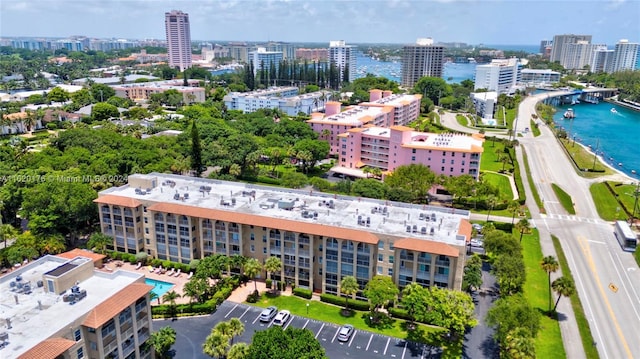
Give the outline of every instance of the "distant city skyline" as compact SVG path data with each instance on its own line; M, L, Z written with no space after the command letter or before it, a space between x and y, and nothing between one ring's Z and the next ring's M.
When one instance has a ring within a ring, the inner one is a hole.
M190 14L192 40L247 41L327 42L340 38L349 43L413 43L417 38L431 37L437 42L462 42L472 44L509 44L534 45L559 34L593 34L593 42L613 45L621 39L639 42L640 24L636 19L640 13L640 1L631 0L581 1L570 0L550 1L516 0L512 1L454 0L405 1L401 0L344 1L332 0L276 0L174 1L122 0L118 1L36 0L3 0L0 4L0 37L66 37L77 35L99 38L164 39L164 12L179 10Z

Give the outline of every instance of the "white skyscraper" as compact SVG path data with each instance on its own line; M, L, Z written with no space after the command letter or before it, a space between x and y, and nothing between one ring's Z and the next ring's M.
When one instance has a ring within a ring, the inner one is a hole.
M345 71L348 71L348 81L351 82L355 79L356 71L356 56L352 45L346 45L344 40L340 40L338 41L330 41L329 54L329 59L339 70L340 74L340 78L343 82L345 79Z
M631 43L625 39L621 39L615 46L613 56L612 64L610 72L616 72L626 70L631 70L635 69L638 59L639 43Z
M587 65L591 66L595 55L596 51L603 51L607 49L606 45L602 44L592 44L587 41L582 41L582 40L575 43L565 44L565 50L563 53L563 57L560 62L565 69L573 69L575 70L582 69Z
M489 64L477 65L476 68L474 89L486 89L489 91L495 91L499 94L509 94L515 92L515 85L520 82L521 70L521 64L517 58L511 58L509 59L494 60Z
M181 72L192 66L191 43L189 18L188 14L178 10L173 10L170 12L165 13L165 23L167 47L168 51L169 66L173 68L178 68Z
M550 62L560 62L560 64L564 66L563 62L564 56L565 58L566 45L576 43L579 41L586 41L590 43L592 39L592 35L582 35L567 34L563 35L555 35L553 39L551 52L550 57Z

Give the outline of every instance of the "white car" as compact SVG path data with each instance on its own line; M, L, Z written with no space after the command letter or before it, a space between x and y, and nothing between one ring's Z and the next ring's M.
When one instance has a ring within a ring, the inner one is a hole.
M262 311L259 318L261 322L268 322L272 320L276 315L278 312L277 308L274 306L270 306Z
M354 331L354 327L349 324L345 324L347 325L342 326L339 332L338 336L338 340L342 342L345 342L349 340L352 335Z
M289 311L287 310L281 310L276 316L273 322L273 325L282 326L290 319L291 315Z
M476 239L471 239L470 243L472 247L483 247L483 241Z

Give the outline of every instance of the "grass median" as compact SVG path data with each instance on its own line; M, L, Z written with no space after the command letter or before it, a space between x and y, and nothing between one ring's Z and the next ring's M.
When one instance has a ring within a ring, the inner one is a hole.
M571 196L555 183L552 183L552 188L558 200L562 206L569 214L574 215L576 214L574 205Z

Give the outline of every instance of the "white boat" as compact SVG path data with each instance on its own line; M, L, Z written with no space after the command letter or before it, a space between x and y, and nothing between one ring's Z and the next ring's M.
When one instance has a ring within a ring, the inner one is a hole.
M618 113L616 109L615 108L611 108L611 113L616 114Z
M572 108L570 108L566 110L563 116L566 119L571 119L575 118L575 114Z

